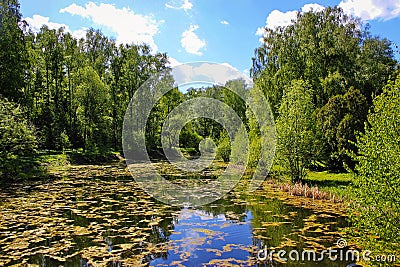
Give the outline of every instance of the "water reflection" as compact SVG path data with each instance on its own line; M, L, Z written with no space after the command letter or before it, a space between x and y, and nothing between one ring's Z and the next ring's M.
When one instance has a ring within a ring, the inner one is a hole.
M339 235L338 228L346 226L345 219L335 212L322 210L316 211L296 205L291 205L281 199L270 196L265 190L259 190L250 195L238 187L223 198L211 204L197 208L173 208L156 201L143 192L130 177L124 177L120 175L98 176L93 175L86 178L72 177L46 184L38 184L29 187L29 192L20 186L10 187L0 192L0 266L9 266L16 264L33 264L41 266L63 266L67 267L100 266L226 266L230 264L242 266L321 266L321 262L291 262L287 264L262 262L257 262L257 252L264 247L289 250L294 249L299 250L312 248L319 250L331 247ZM346 263L324 261L323 266L342 266Z

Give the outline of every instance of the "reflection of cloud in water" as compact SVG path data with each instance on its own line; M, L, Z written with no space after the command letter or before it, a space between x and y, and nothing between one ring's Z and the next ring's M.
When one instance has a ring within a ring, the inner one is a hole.
M178 221L188 220L196 216L201 220L205 221L207 220L211 220L226 221L226 218L224 214L219 214L216 216L213 215L206 212L207 211L192 209L185 208L181 210L178 216Z
M225 222L227 221L224 214L220 214L216 216L211 215L205 211L201 210L184 208L180 211L176 222L174 222L175 226L174 228L179 231L178 235L179 235L178 239L174 241L180 245L178 245L180 253L185 253L191 257L189 258L195 259L199 259L199 252L205 246L209 246L214 238L218 238L218 236L222 236L225 234L218 231L214 231L210 229L210 224L214 224L217 222Z
M184 236L184 240L185 238L186 242L184 241L181 246L183 247L181 248L185 248L186 252L190 252L192 257L193 257L197 258L198 256L193 252L195 252L197 247L202 245L203 242L202 242L204 238L201 238L199 233L198 232L190 231L185 231Z

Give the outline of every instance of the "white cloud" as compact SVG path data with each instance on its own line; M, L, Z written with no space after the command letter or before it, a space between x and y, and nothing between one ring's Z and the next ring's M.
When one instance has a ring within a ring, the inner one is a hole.
M294 11L282 12L278 10L273 10L268 16L266 20L266 27L269 28L273 29L279 26L287 26L291 24L293 20L295 20L297 16L298 11Z
M293 11L282 12L278 10L273 10L268 16L266 20L266 25L265 27L272 29L274 29L280 26L284 27L290 25L297 17L298 11L293 10ZM301 8L301 12L303 13L312 11L317 12L324 10L326 8L323 6L318 4L314 4L310 3L312 4L306 4ZM260 36L264 34L264 28L258 28L256 34Z
M247 76L239 71L228 63L216 64L218 63L201 62L196 63L184 64L178 66L173 69L172 73L177 84L181 85L196 82L194 81L214 84L225 85L227 81L232 80L238 79L242 79L246 81L247 85L252 85L252 80Z
M174 9L183 9L186 13L189 9L190 11L193 7L193 4L188 0L173 0L165 4L166 9L167 8Z
M325 8L324 6L314 3L310 3L312 4L306 4L301 8L303 9L301 9L303 13L314 11L315 12L319 12L324 10Z
M400 17L400 0L342 0L339 5L345 13L350 14L365 20L372 20L377 19L388 20L396 17ZM282 12L278 10L273 10L268 16L266 20L266 25L257 29L256 34L257 36L265 36L265 28L274 29L279 26L289 26L296 18L298 11L292 11ZM301 9L301 13L312 11L318 12L325 9L325 7L321 5L313 3L305 4ZM259 42L262 42L263 37L261 37Z
M35 14L31 17L33 18L28 17L24 18L27 23L28 23L31 30L36 33L40 32L40 28L44 25L47 25L49 29L58 29L62 27L64 28L65 32L70 32L76 39L84 38L86 35L87 28L83 28L73 31L71 31L68 25L59 23L51 22L50 23L50 18Z
M250 78L250 70L249 69L245 69L244 71L243 69L243 74Z
M263 27L259 27L256 31L256 35L262 37L258 40L262 43L263 41L263 37L264 37L266 33L265 29L267 28L271 29L275 29L280 26L285 27L291 24L297 17L298 11L295 10L284 12L277 10L273 10L268 16L266 20L266 25ZM325 7L321 5L313 3L309 3L311 4L305 4L301 9L301 13L310 12L310 11L317 12L321 11L325 9Z
M69 6L60 10L59 12L62 13L69 13L72 15L77 15L81 16L85 18L89 18L89 16L85 8L81 6L78 6L78 5L74 3ZM91 2L86 5L87 6L94 3Z
M188 53L197 55L201 56L203 54L200 50L204 48L206 45L206 43L204 39L200 39L196 33L194 32L200 27L197 25L190 25L189 29L188 29L182 33L181 40L181 44L182 46Z
M78 40L83 38L84 39L86 38L86 34L88 30L89 29L84 27L78 30L73 31L72 34L74 37L78 39Z
M256 31L256 35L258 36L262 36L265 35L266 32L265 27L259 27Z
M169 62L169 66L172 67L172 68L182 64L181 62L180 62L176 59L172 57L168 57Z
M229 22L225 20L220 21L220 23L224 25L229 25Z
M343 0L339 5L346 13L357 16L364 20L371 20L378 19L387 20L395 18L400 16L400 0Z
M65 29L65 31L70 31L69 27L65 24L63 24L52 22L49 21L50 18L35 14L35 15L32 16L32 18L28 17L25 18L25 20L29 25L29 26L33 32L39 32L41 27L46 24L49 28L50 29L59 29L60 27L64 27Z
M154 52L158 50L156 45L153 37L159 32L159 27L164 21L157 21L152 15L143 15L134 13L131 9L125 7L120 9L111 4L100 3L99 6L92 2L88 2L84 7L74 3L67 7L60 10L60 13L68 13L72 15L77 15L89 19L98 25L107 27L117 35L117 42L122 43L145 43L149 45Z

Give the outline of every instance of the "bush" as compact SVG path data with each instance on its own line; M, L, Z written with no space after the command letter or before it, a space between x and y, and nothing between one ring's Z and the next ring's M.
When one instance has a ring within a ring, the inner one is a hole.
M0 98L0 176L7 177L11 177L18 176L21 172L26 172L28 167L30 167L31 162L27 161L26 157L31 156L36 152L37 144L33 128L28 124L20 107L16 105L4 98Z
M357 176L356 174L354 193L354 206L355 210L352 219L356 226L363 235L361 239L365 242L365 246L369 249L378 253L400 251L400 163L400 74L394 82L390 81L384 89L382 94L375 98L373 102L373 108L368 116L368 123L365 128L365 133L358 136L357 141L358 155L353 157L359 162L356 168Z
M217 152L216 157L219 159L221 159L225 162L229 162L231 151L231 146L230 139L227 133L225 131L221 136L217 148Z

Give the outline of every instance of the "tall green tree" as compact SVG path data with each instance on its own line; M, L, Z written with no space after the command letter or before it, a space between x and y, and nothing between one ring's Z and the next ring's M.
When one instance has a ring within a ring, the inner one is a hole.
M77 72L74 78L74 85L76 89L76 100L78 104L77 115L80 126L83 143L83 147L84 151L88 150L97 151L95 150L106 148L109 143L108 136L110 127L107 106L108 99L109 99L107 87L103 82L95 70L90 66L86 66Z
M24 79L25 70L29 68L23 30L22 30L25 25L20 12L20 6L18 0L1 0L0 3L0 95L7 98L12 101L17 101L23 104L22 102L23 98L23 90L25 83L25 77Z
M256 50L251 73L254 78L258 88L262 89L270 104L275 116L279 116L279 109L285 89L289 87L293 80L301 79L307 81L313 88L312 100L315 108L331 109L327 107L337 104L338 118L328 118L327 120L339 120L335 127L339 127L339 123L346 117L340 128L341 133L323 140L327 142L322 146L326 147L324 156L326 165L333 170L343 170L342 159L338 159L337 155L344 155L344 149L349 149L347 140L354 140L354 132L360 130L359 116L354 124L351 112L345 112L342 118L337 95L344 95L353 87L359 89L357 96L360 101L367 100L367 105L371 105L372 97L380 93L382 87L395 69L396 65L391 44L388 40L372 37L368 30L362 23L360 19L346 15L340 7L329 7L321 11L300 13L291 25L274 29L265 29L266 32L263 45ZM361 110L356 110L357 114L365 110L364 105L357 105ZM327 115L336 117L335 113ZM343 149L338 147L339 142ZM335 143L334 147L330 142Z
M353 206L355 210L353 214L352 219L361 234L366 247L376 253L397 253L400 249L400 239L399 235L400 229L400 167L399 163L400 159L400 74L394 81L389 81L387 85L383 88L383 93L375 98L373 102L373 106L368 116L368 122L365 126L365 133L358 136L357 140L358 154L354 157L359 163L356 168L357 173L354 185L354 191Z
M328 103L318 110L317 115L317 123L322 132L323 141L325 152L325 158L323 158L328 165L329 169L335 171L344 171L344 164L353 169L355 164L355 162L348 156L349 152L356 153L356 147L353 145L356 140L356 132L362 132L364 128L364 124L368 111L368 104L365 96L358 90L352 87L343 95L339 94L329 99Z
M313 93L309 84L301 80L292 81L292 86L288 88L283 97L279 110L279 116L277 119L276 126L278 135L277 154L279 164L287 170L290 174L293 182L301 182L306 175L306 171L310 164L315 154L317 143L315 142L316 130L314 115L314 106L312 100Z

